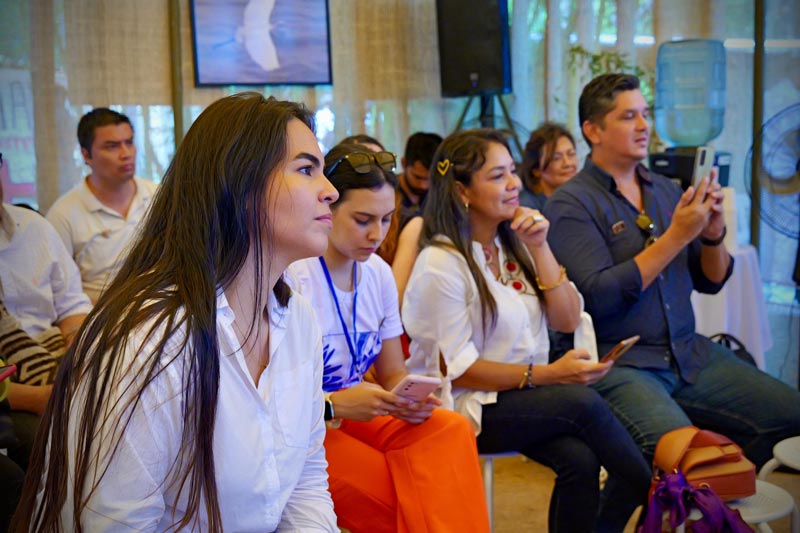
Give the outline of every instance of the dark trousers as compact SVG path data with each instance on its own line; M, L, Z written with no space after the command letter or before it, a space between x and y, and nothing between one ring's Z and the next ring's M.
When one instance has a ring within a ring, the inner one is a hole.
M24 478L24 472L17 464L5 455L0 454L0 533L5 533L8 529L11 518L21 495Z
M645 502L651 476L650 468L631 437L596 391L582 385L550 385L529 389L500 392L496 403L483 406L482 430L477 440L480 453L495 453L505 451L517 451L553 469L557 476L549 512L549 532L587 532L595 530L623 530L625 523L610 524L605 516L620 516L611 506L619 504L626 509ZM611 502L597 513L599 498L599 469L601 465L630 487L631 502Z
M17 446L8 448L8 457L14 461L23 471L27 471L29 460L32 452L34 440L40 423L40 417L32 413L25 411L11 411L10 415L14 425L14 431L19 442Z

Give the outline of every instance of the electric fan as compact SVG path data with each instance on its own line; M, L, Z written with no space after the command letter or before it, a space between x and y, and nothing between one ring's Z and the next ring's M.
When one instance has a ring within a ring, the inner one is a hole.
M761 131L763 157L758 169L757 181L761 194L761 207L759 215L763 221L780 234L796 240L800 237L800 103L787 107L769 119L764 125ZM800 287L800 247L798 247L793 276L796 285ZM745 175L749 174L751 167L752 147L748 152L745 170ZM750 180L745 180L747 192L751 193Z

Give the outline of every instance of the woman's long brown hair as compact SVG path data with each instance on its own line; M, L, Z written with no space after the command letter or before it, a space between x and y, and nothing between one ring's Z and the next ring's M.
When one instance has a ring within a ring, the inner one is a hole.
M271 234L264 207L273 174L286 157L287 123L298 118L313 130L313 116L302 105L266 98L253 92L222 98L207 108L192 125L167 171L138 236L118 274L86 320L63 361L37 435L23 493L12 526L12 532L81 532L80 516L108 468L106 461L115 453L145 389L170 365L177 365L184 382L181 450L162 483L177 487L177 494L187 496L185 516L174 520L171 529L196 528L205 517L210 532L223 531L215 479L213 440L219 381L219 346L216 329L216 292L227 287L242 268L252 247L254 266L253 292L261 296L262 279L267 279L270 263L262 261L262 234L269 243ZM77 417L73 480L68 479L69 418ZM71 483L73 524L61 524L60 517ZM283 280L272 289L281 305L287 305L290 293ZM94 437L100 434L112 435L111 445L103 457ZM135 365L122 363L126 347L138 350ZM143 350L144 344L127 346L133 334L148 340L154 348ZM256 301L254 317L266 312L266 302ZM164 350L169 339L180 340L179 350ZM137 379L127 381L134 366ZM119 406L106 400L118 396ZM206 516L200 517L204 505Z

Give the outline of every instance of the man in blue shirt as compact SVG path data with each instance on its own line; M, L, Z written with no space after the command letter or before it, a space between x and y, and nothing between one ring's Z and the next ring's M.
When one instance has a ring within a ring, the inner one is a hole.
M637 334L642 339L615 363L614 367L595 387L605 397L650 460L662 433L691 423L723 433L735 440L758 467L771 458L774 443L800 433L800 392L740 361L731 351L696 333L690 291L717 293L733 271L733 260L722 243L726 232L720 184L708 177L684 192L667 178L647 171L640 163L647 155L649 136L648 106L635 75L607 74L595 78L584 89L579 100L579 117L583 135L592 149L583 169L551 196L543 214L551 221L549 244L586 300L586 309L594 319L599 352L604 353L621 340Z

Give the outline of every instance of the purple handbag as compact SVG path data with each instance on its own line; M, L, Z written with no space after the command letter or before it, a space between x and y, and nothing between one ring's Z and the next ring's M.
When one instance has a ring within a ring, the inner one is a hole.
M742 518L738 510L731 509L708 487L696 488L688 483L681 471L669 474L664 474L652 494L645 518L637 533L660 533L662 529L662 520L665 512L669 512L669 526L674 529L686 521L692 509L698 509L702 514L702 518L692 523L691 530L695 533L744 533L754 531Z

